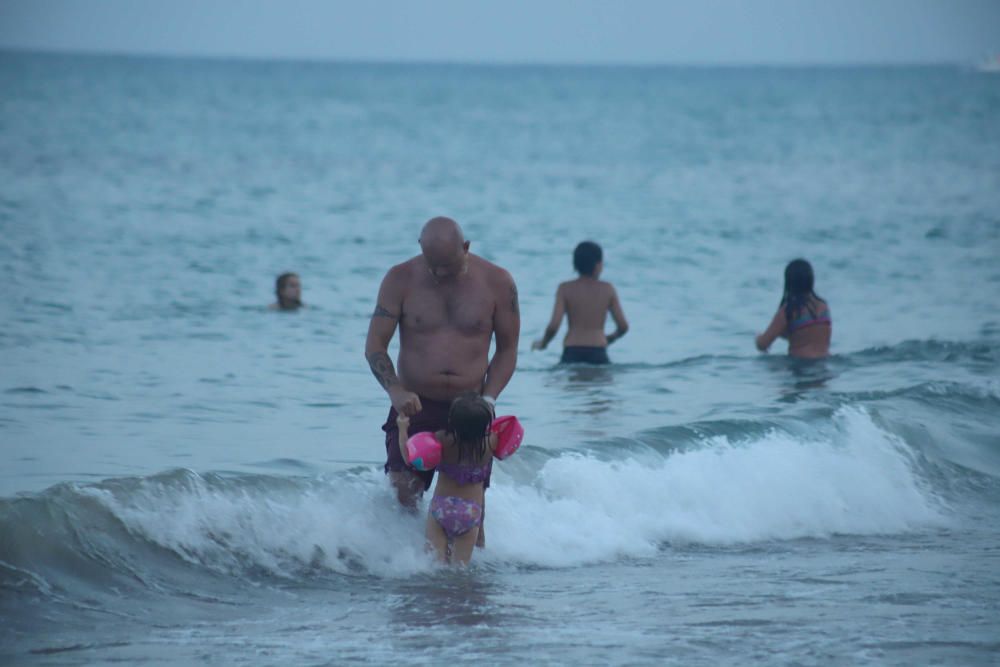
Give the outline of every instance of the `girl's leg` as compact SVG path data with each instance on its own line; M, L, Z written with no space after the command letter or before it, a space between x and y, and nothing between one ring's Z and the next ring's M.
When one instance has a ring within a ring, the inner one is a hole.
M485 491L484 493L482 507L481 519L480 524L478 536L475 546L479 548L485 548Z
M428 544L436 553L438 559L442 562L448 562L448 543L446 534L441 526L434 517L428 514L425 533Z
M452 554L451 562L465 565L469 563L479 535L479 528L477 525L466 533L455 538L451 546Z

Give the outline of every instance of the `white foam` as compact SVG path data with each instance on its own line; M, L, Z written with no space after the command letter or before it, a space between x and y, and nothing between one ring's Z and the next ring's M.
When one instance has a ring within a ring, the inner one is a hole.
M87 490L118 516L133 533L173 551L193 563L235 573L251 568L262 568L275 574L294 576L304 568L320 567L348 573L359 568L381 575L404 575L433 566L423 547L423 516L402 512L392 496L387 481L381 471L355 477L338 477L336 481L260 488L227 485L219 487L192 473L182 488L150 479L141 491L122 498L103 488Z
M777 431L743 443L713 438L701 449L669 455L624 453L621 461L609 464L580 454L569 454L547 461L531 484L517 484L497 465L487 504L487 549L476 554L475 561L562 567L614 559L623 556L643 558L655 554L664 542L690 542L719 545L847 534L895 534L943 524L947 517L941 502L921 479L907 448L898 438L882 430L860 409L841 409L825 433L808 440ZM381 576L405 576L435 567L423 548L425 508L416 516L401 512L380 469L360 475L265 486L212 484L192 473L185 484L166 484L150 478L142 490L120 497L105 490L91 489L133 532L205 566L238 571L251 567L292 574L314 565L348 573L354 566Z
M541 471L536 489L509 487L499 480L488 496L491 549L498 558L556 566L610 559L622 555L644 557L665 542L693 542L718 545L846 534L893 534L945 523L942 503L920 478L908 449L898 438L878 428L867 413L858 409L842 409L835 417L828 432L809 440L776 431L747 442L733 443L722 437L710 440L704 448L650 462L631 457L610 465L584 456L568 455L549 461Z

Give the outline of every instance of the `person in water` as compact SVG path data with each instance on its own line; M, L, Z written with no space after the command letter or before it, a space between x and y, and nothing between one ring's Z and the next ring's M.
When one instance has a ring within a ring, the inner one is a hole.
M784 293L776 313L766 331L756 337L756 348L765 353L778 336L785 338L789 341L788 355L801 358L822 358L829 355L832 327L831 311L827 303L814 292L814 276L812 266L804 259L795 259L785 267Z
M568 317L569 327L563 342L564 347L560 363L577 363L606 364L610 362L607 353L607 347L626 334L629 327L615 289L611 283L599 280L603 267L603 254L600 245L590 241L583 241L574 249L573 264L579 275L577 279L561 283L557 290L552 316L542 338L532 344L532 350L543 350L556 335L561 325L564 314ZM604 329L606 317L610 311L617 329L609 335L605 335Z
M470 561L482 522L484 506L484 483L490 476L494 452L498 439L496 434L489 432L493 417L493 407L478 393L469 392L456 397L450 404L445 428L434 432L434 436L441 445L441 460L436 469L438 473L426 525L426 535L428 543L442 562L466 564ZM410 420L404 413L397 416L400 454L405 461Z
M279 275L276 280L275 289L277 301L268 307L272 310L278 310L287 311L296 310L304 306L301 300L301 280L297 273L290 272Z

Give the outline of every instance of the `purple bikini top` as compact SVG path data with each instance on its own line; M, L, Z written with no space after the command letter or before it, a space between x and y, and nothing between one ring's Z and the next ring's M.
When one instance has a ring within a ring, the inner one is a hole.
M492 465L492 459L483 466L469 464L449 463L442 462L438 464L437 470L451 478L457 483L462 485L467 484L482 483L489 479Z

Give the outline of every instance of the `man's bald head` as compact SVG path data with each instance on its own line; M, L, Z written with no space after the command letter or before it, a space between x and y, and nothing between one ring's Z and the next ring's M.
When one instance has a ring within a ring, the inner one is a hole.
M460 226L453 219L439 216L431 219L423 227L419 240L422 247L444 245L459 246L465 243L464 234Z
M439 280L444 280L458 276L465 272L469 245L460 226L452 219L445 217L435 217L424 224L419 240L423 255L433 276Z

